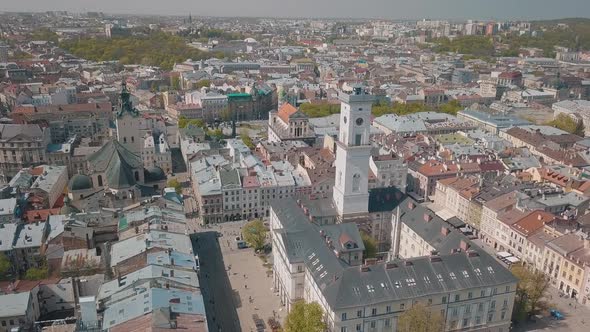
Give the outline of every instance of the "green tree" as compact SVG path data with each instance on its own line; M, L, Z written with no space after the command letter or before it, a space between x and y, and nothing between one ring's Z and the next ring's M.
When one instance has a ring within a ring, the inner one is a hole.
M174 90L180 90L180 77L178 76L172 76L170 77L171 85L171 89Z
M203 87L209 87L211 85L211 81L207 79L203 79L205 80L201 80L196 83L196 89L201 89Z
M403 332L442 332L444 329L444 320L440 312L431 312L423 303L417 303L400 315L398 322L398 331Z
M181 194L182 192L182 187L178 180L174 178L172 179L170 179L167 183L167 187L169 187L174 188L177 194Z
M30 268L26 271L25 275L25 279L28 280L39 280L44 279L48 277L48 271L47 267L42 267L40 268Z
M457 113L461 110L465 108L461 106L460 102L456 100L453 100L449 102L441 105L438 110L439 112L453 115L457 115Z
M364 232L361 232L361 236L365 249L363 252L363 258L375 258L377 253L377 245L375 240L368 234Z
M210 136L208 137L216 139L220 140L224 138L225 137L222 130L218 128L219 129L209 130L207 132L207 136Z
M232 113L230 109L227 107L220 111L220 116L222 121L225 122L230 122L228 121L232 120Z
M325 102L322 103L305 103L300 106L300 110L309 117L312 118L323 117L331 115L340 113L340 104L332 104Z
M8 278L8 275L11 271L11 264L6 255L5 254L0 252L0 280L4 280Z
M522 318L536 314L542 303L542 300L545 295L550 283L549 279L543 272L530 269L521 265L514 265L510 270L519 281L516 290L516 300L515 307L518 311L514 313L517 317Z
M328 328L324 320L322 307L316 302L306 303L303 301L297 301L292 307L285 320L285 332L323 332Z
M190 120L182 116L181 116L178 121L178 127L181 128L185 128L190 125L193 126L204 128L206 128L206 123L201 119L190 119Z
M577 121L571 117L565 114L560 114L552 121L546 124L573 134L583 137L585 132L585 127L582 120Z
M242 235L247 244L255 249L263 249L266 239L267 230L262 221L262 220L257 219L249 222L242 228Z
M251 149L255 149L255 144L254 144L252 139L249 134L249 130L246 128L241 128L240 133L240 137L245 145L249 148Z

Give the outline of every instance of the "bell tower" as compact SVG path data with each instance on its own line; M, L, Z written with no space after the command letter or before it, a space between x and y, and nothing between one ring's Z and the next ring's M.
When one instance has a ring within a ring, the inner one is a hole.
M375 100L374 96L367 94L363 86L353 86L353 90L351 94L341 93L339 97L341 105L339 138L336 144L336 177L333 192L333 197L339 216L367 213L369 196L368 189L369 162L371 147L369 138L371 109Z

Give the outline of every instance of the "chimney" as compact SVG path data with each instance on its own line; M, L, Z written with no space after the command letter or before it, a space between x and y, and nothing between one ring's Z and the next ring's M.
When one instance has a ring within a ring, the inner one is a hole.
M413 210L415 207L415 205L413 201L410 201L408 204L408 208L411 210Z
M444 226L442 226L441 230L441 234L444 236L446 236L450 233L450 229Z
M543 219L541 214L539 212L538 215L537 219L540 221Z
M409 261L405 261L404 264L406 266L413 266L413 262Z
M441 262L442 260L442 258L441 257L437 255L432 255L434 256L430 256L430 262Z
M431 221L433 217L427 213L424 213L424 221L429 222Z
M369 272L370 270L371 269L367 266L361 266L361 272Z

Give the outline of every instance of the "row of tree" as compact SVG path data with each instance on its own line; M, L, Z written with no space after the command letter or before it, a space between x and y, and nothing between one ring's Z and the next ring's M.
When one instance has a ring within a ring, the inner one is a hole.
M464 109L457 100L453 100L436 107L431 107L421 103L394 103L390 104L384 103L377 103L372 106L372 115L377 117L388 114L406 115L421 112L432 111L454 115L456 115L458 111ZM340 113L340 104L320 103L315 104L309 103L305 103L300 106L300 110L310 118L323 117Z
M224 55L206 52L187 46L185 39L179 36L169 34L161 32L153 32L147 35L137 36L122 36L110 38L83 38L64 41L60 43L60 47L79 57L90 60L97 61L110 61L117 60L124 64L139 64L157 66L167 70L171 70L175 63L180 63L188 59L197 60Z

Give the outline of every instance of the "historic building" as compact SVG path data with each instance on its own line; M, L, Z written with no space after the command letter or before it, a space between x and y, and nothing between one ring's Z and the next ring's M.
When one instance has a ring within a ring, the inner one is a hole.
M315 135L309 122L309 118L302 112L290 104L286 103L280 107L278 111L274 111L269 112L268 132L268 138L269 142L279 142L293 140L302 140L312 146L315 141Z

